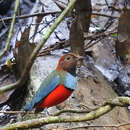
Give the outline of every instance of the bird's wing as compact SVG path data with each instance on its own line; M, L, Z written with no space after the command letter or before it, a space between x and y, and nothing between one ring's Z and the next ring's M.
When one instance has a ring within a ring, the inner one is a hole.
M47 96L48 96L48 94L54 90L60 82L60 77L57 71L53 71L42 83L40 87L33 98L31 102L24 107L24 110L27 111L31 110L35 105L36 105Z

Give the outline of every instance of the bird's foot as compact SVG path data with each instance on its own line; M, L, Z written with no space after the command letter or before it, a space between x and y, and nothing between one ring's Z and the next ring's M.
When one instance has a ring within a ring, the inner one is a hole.
M46 116L53 116L51 115L53 114L49 113L48 108L45 108L44 111Z

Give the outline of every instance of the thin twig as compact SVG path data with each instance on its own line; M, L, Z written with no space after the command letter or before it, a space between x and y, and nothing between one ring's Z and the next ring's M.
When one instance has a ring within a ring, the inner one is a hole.
M89 44L88 43L86 47L85 48L85 49L89 49L90 48L96 44L104 38L100 38L98 39L92 43L90 43L94 40L91 40Z
M117 128L128 125L130 125L130 122L126 123L124 123L117 125L115 125Z
M7 27L3 19L2 18L1 14L0 16L0 20L4 26L6 29Z
M108 31L110 32L105 32L99 33L101 34L87 36L86 39L90 40L90 41L85 47L85 49L87 49L93 46L103 39L103 38L113 35L111 34L115 34L118 32L116 31ZM95 41L92 43L93 40L97 40Z
M16 0L14 11L13 19L12 20L10 29L8 37L7 42L5 46L5 47L0 55L0 60L1 58L7 51L10 45L11 40L14 30L14 28L16 17L18 10L20 2L20 0Z
M98 34L87 35L86 38L86 39L91 40L96 40L98 38L109 36L113 35L111 34L116 34L117 32L118 31L114 31L115 29L114 30L105 32L102 32Z
M120 13L122 10L122 9L112 6L109 6L108 8L118 12Z
M25 114L27 112L23 111L0 111L0 113L9 114ZM32 112L29 112L29 114L32 114ZM34 112L33 113L34 115Z
M67 6L64 2L56 0L53 0L58 7L63 11L66 7Z
M104 30L102 31L108 30L106 29L110 28L110 25L111 27L114 22L113 19L109 17L107 21L104 26ZM116 0L113 4L113 6L116 6L117 2ZM112 16L114 14L114 10L112 10L111 13Z
M90 125L78 126L69 128L65 128L61 130L68 130L77 129L84 128L88 128L97 127L95 128L102 127L107 127L111 128L112 127L117 128L128 125L130 124L130 122L126 123L124 123L116 125L117 124L107 125Z
M70 45L68 40L64 41L57 43L53 45L51 45L48 47L44 49L42 49L38 55L39 56L44 56L50 54L52 50L53 51L59 49L64 48Z
M112 18L120 18L118 16L114 16L105 14L97 13L93 12L92 15L96 15L105 17Z
M0 38L6 34L8 32L9 28L8 27L4 29L3 29L0 34Z
M61 13L61 11L56 11L54 12L41 12L37 13L29 14L18 16L16 16L16 19L23 19L31 17L40 16L44 16L48 15L53 14ZM8 21L13 19L13 17L8 17L0 19L0 22L4 21Z
M92 111L93 110L82 110L68 109L65 109L61 110L55 113L53 116L57 116L63 113L77 113L75 114L80 113L88 113ZM30 114L36 114L32 111L27 112L25 111L0 111L0 113L9 114L27 114L25 113ZM95 110L96 110L96 109L95 108Z
M108 0L105 0L105 2L107 6L108 8L109 6L109 5L107 1Z

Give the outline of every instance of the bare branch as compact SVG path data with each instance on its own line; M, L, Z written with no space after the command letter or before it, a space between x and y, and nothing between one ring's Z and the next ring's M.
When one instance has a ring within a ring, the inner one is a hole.
M18 10L20 2L20 0L16 0L14 11L13 19L12 20L10 29L8 37L7 42L4 49L0 55L0 60L1 58L4 54L5 54L8 49L10 45L11 40L14 30L14 28L16 17Z

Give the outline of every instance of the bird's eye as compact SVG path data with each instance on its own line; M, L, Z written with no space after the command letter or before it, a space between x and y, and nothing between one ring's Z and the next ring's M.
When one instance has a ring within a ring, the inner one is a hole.
M70 57L65 58L68 60L69 60L72 58Z

